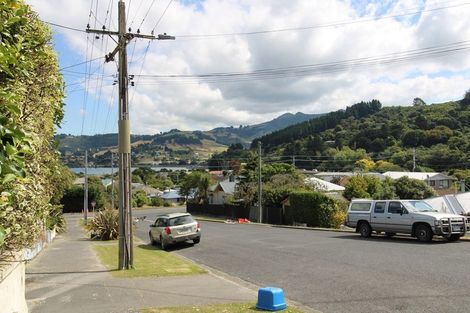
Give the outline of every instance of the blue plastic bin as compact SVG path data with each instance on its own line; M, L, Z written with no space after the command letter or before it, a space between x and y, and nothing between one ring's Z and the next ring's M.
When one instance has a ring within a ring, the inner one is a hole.
M277 311L285 309L287 306L284 299L284 294L282 288L270 287L266 287L258 289L258 301L256 307L259 309L271 311Z

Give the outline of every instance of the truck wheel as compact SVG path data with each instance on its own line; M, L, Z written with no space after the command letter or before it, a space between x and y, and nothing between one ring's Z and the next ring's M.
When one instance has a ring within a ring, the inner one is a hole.
M461 235L457 234L454 234L447 238L449 242L458 241L460 239Z
M366 238L370 237L371 235L372 230L370 226L367 222L362 222L359 226L359 232L361 236L361 237Z
M385 236L390 237L392 237L396 235L396 233L391 232L387 232L386 231Z
M431 229L428 225L421 224L417 226L415 230L415 234L418 240L422 242L429 242L432 240L433 234L432 230Z

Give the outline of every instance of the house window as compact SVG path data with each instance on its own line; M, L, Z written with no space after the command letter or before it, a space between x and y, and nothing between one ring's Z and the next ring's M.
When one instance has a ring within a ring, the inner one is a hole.
M434 180L430 180L429 183L430 186L435 186L435 181Z

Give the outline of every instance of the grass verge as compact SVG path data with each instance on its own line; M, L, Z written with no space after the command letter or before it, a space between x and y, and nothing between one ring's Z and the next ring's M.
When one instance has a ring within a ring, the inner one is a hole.
M109 270L115 270L111 273L116 277L129 278L133 277L166 276L192 275L206 273L205 270L193 263L182 259L174 255L159 249L153 246L143 244L134 246L134 269L128 270L118 271L118 242L103 244L95 244L94 248L101 260Z
M237 303L221 304L201 306L176 307L160 308L146 308L141 310L141 313L206 313L234 313L257 312L265 312L267 311L258 310L255 303L251 302L247 302L245 303ZM303 312L293 307L289 307L284 310L276 312L291 313L301 313Z

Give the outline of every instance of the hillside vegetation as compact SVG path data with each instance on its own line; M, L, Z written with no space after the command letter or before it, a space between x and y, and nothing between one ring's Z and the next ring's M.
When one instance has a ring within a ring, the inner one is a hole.
M412 106L382 107L378 100L358 103L344 110L336 111L310 121L291 126L261 137L253 141L252 148L256 148L258 140L262 142L265 152L271 155L289 157L295 155L299 157L296 164L306 168L316 168L326 170L349 170L359 167L373 168L379 166L378 170L395 170L402 169L411 170L413 166L413 150L416 149L416 170L426 170L447 171L453 169L464 169L469 166L470 148L470 93L468 92L462 101L426 105L422 102ZM363 160L370 160L369 164Z

